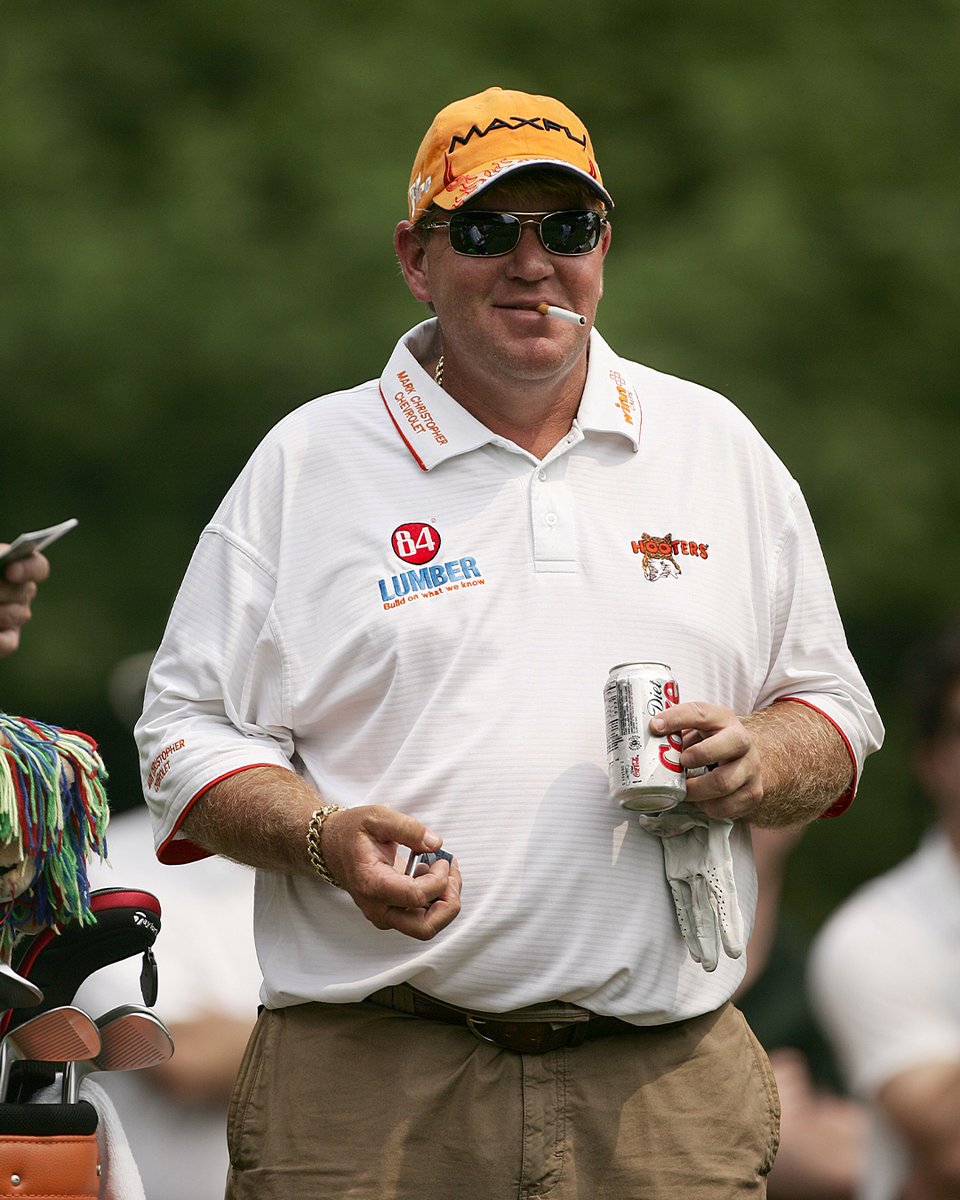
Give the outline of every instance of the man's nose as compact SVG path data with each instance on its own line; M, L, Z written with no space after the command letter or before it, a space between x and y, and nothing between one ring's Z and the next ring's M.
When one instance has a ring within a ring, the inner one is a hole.
M540 278L553 273L554 268L552 260L553 256L546 249L541 241L538 227L532 223L523 223L518 244L509 256L511 269L517 274L526 277Z

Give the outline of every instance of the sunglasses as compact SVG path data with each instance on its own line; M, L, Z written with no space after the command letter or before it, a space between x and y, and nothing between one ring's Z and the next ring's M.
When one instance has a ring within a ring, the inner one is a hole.
M453 214L448 221L426 223L420 228L429 229L448 228L451 247L458 255L492 257L511 253L519 243L523 225L536 225L543 246L550 253L567 256L585 255L593 251L598 245L607 220L594 210L570 210L547 213L523 213L472 211L460 211Z

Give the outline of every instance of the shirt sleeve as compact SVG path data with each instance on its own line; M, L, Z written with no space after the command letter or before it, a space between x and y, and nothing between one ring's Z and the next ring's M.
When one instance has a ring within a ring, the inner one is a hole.
M175 863L206 857L206 853L178 832L194 801L218 781L254 766L290 767L293 745L283 710L283 662L272 619L276 572L256 549L216 521L204 531L176 599L147 683L144 711L136 730L145 795L153 820L156 852L161 861Z
M884 733L883 726L869 690L849 650L819 541L809 511L799 489L795 487L790 499L791 521L787 523L775 565L771 663L757 701L757 709L787 698L805 703L825 716L839 732L850 755L854 777L849 789L825 815L838 815L848 807L857 789L865 758L880 746Z

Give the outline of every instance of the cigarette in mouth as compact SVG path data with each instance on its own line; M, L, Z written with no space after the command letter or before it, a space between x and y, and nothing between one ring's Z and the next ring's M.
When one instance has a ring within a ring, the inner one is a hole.
M585 316L557 306L543 303L537 306L536 310L543 315L554 317L575 324L582 326L586 325L586 320Z

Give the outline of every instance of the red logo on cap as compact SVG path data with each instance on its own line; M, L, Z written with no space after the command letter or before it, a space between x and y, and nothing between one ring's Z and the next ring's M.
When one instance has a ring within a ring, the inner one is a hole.
M420 522L410 522L397 527L391 536L392 549L399 558L414 565L420 565L430 562L439 552L441 541L440 536L431 525Z

